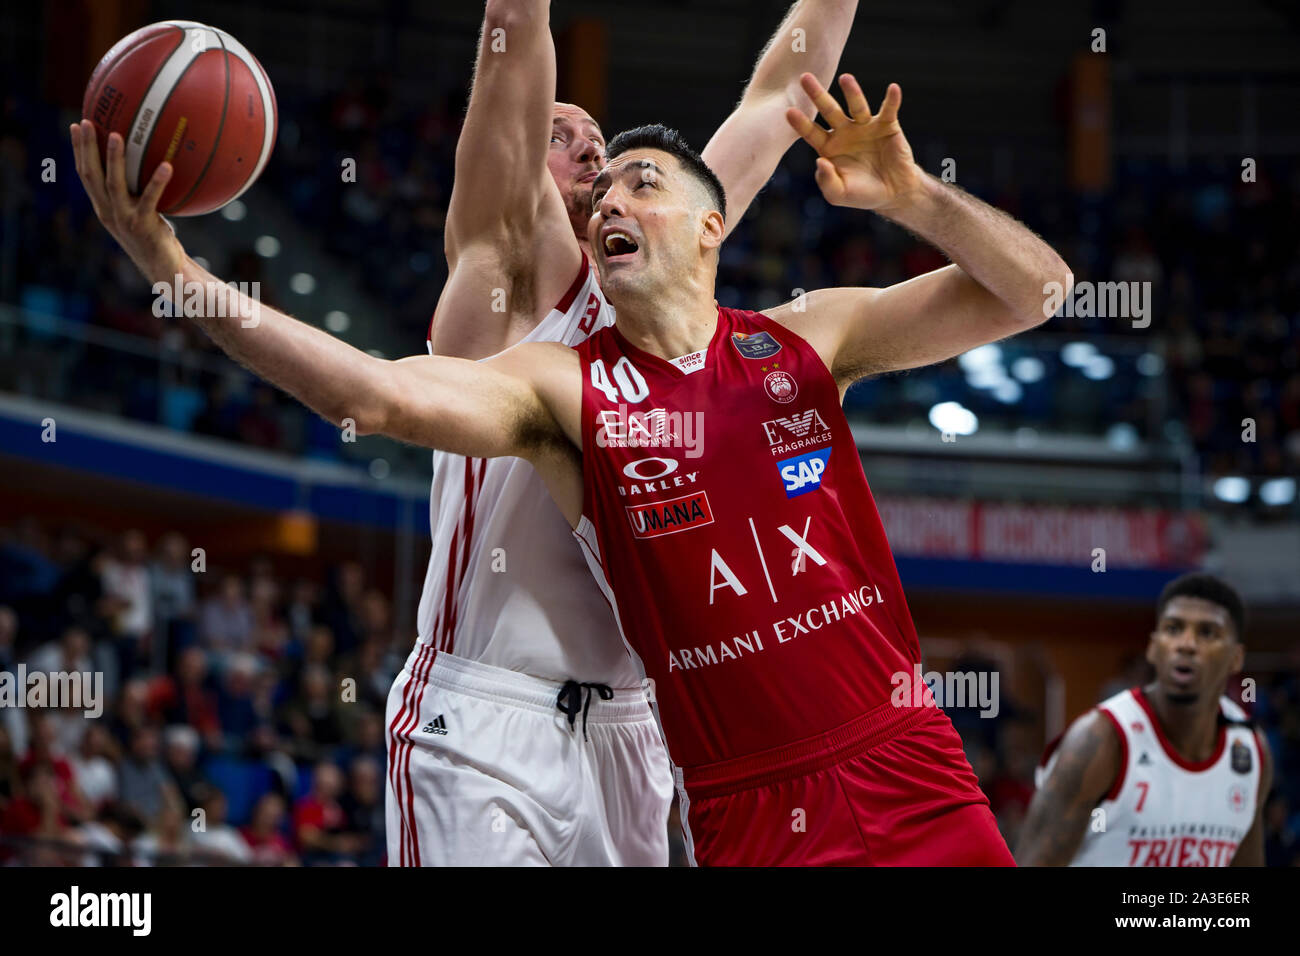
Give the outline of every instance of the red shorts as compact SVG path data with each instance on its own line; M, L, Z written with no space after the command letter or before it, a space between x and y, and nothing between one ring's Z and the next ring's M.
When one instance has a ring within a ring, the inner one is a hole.
M739 866L794 865L1015 866L963 750L961 740L944 712L936 707L900 709L887 704L831 732L752 756L682 771L687 800L688 845L700 865Z

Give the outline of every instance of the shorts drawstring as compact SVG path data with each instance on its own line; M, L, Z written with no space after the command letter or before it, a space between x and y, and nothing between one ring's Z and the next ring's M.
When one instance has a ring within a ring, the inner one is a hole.
M567 715L571 729L575 727L576 717L581 708L583 719L583 730L584 740L589 739L587 735L587 716L591 701L592 690L598 691L601 700L612 700L614 696L613 688L605 684L593 682L579 682L569 678L562 686L557 697L557 705L561 712ZM586 690L585 704L582 700L582 689Z

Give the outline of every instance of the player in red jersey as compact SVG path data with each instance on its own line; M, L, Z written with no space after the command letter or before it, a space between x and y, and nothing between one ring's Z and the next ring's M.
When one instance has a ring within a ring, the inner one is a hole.
M852 76L841 77L849 114L808 74L803 79L830 131L791 109L786 118L818 152L817 182L831 203L873 210L938 245L954 264L886 289L828 289L762 314L718 308L713 296L719 249L725 230L725 197L715 175L672 131L648 127L616 138L593 189L594 212L588 232L603 286L617 310L617 323L578 348L527 342L480 363L439 356L378 360L264 305L252 328L236 317L202 316L196 321L225 351L332 421L465 455L524 457L539 471L612 594L625 639L655 683L661 719L688 812L694 861L715 864L1012 864L949 720L909 678L920 658L916 634L840 403L848 385L865 375L928 364L1042 323L1046 285L1071 286L1067 266L1048 246L1014 220L925 174L915 163L897 120L902 91L892 84L876 116ZM218 281L191 261L154 209L166 172L136 201L125 195L120 140L111 141L106 186L91 138L76 130L78 167L100 217L150 280Z

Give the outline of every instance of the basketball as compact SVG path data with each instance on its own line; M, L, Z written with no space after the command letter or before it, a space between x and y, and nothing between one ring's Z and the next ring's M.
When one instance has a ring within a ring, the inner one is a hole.
M137 196L161 162L171 162L175 170L158 204L159 213L175 216L193 216L215 211L236 198L257 180L270 155L277 129L276 99L267 74L252 53L227 32L193 21L168 21L151 24L125 36L106 53L92 73L84 95L81 114L93 122L101 156L105 155L109 133L118 132L125 140L125 169L128 191Z

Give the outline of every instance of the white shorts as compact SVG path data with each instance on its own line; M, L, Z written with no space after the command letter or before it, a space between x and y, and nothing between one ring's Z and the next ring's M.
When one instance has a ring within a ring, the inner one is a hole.
M668 865L667 821L673 792L673 774L654 718L641 688L616 689L610 701L592 692L586 720L578 711L572 723L556 704L562 685L417 646L394 682L387 701L388 759L386 806L388 863L392 866L551 865Z

